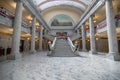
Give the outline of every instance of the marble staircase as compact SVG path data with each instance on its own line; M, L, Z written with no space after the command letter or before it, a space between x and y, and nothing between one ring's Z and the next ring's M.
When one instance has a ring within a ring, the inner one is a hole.
M53 55L51 56L58 57L75 57L76 56L72 51L69 44L68 45L68 41L65 39L57 39L54 51L53 50Z

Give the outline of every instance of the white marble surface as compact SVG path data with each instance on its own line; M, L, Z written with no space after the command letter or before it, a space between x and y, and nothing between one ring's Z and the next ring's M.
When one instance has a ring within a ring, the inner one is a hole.
M120 80L120 62L115 62L111 60L99 57L100 56L94 56L84 55L88 57L48 57L46 56L46 52L42 52L37 54L26 56L23 58L19 60L12 61L8 61L2 62L0 64L0 80Z

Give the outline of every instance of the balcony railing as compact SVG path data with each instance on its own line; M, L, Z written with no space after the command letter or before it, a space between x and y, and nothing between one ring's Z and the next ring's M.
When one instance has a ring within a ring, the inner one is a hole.
M0 24L5 25L7 27L8 27L12 28L13 26L14 16L10 13L4 9L2 8L0 8ZM30 29L29 25L28 25L24 22L22 22L22 26L21 30L26 33L30 33Z

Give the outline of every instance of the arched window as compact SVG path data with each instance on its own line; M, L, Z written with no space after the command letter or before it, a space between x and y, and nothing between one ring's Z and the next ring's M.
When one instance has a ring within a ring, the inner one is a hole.
M71 19L72 18L66 15L58 15L54 17L52 21L51 26L73 26L73 20Z

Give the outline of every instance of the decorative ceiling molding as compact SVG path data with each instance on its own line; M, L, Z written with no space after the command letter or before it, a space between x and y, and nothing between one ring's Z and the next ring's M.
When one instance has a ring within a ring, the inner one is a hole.
M70 1L74 1L84 5L85 6L87 6L87 4L81 1L77 0L67 0ZM38 7L48 2L55 1L57 0L47 0L43 2L38 5Z
M40 1L36 1L36 4L39 4L37 5L41 12L52 7L61 6L68 6L76 8L82 11L83 12L84 12L88 5L88 2L85 3L84 1L76 0L62 0L64 1L60 0L46 0L40 3L38 2ZM35 2L34 1L34 3L35 3Z

